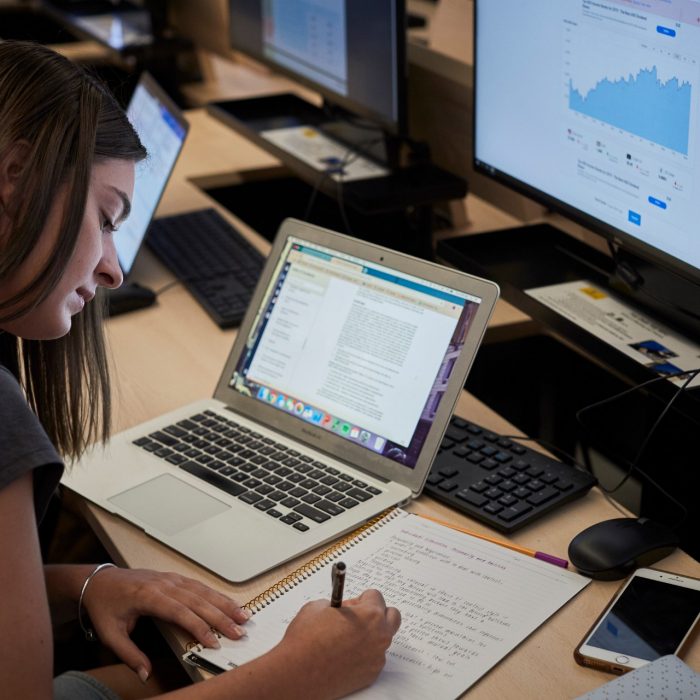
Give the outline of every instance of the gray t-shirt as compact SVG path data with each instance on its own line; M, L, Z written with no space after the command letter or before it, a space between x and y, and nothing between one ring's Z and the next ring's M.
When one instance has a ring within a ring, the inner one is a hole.
M0 364L0 490L25 473L33 472L35 509L38 522L43 517L50 499L58 484L63 470L63 463L37 417L30 408L15 377L4 367Z

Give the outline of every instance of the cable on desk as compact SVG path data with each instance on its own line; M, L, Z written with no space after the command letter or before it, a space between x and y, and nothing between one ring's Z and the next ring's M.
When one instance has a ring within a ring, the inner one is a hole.
M157 298L158 297L172 288L178 285L182 284L183 280L177 279L166 284L154 292Z
M635 456L631 461L624 459L629 465L622 479L613 488L606 488L601 485L601 490L606 494L611 495L621 488L633 474L639 474L682 511L681 519L672 526L672 530L678 527L686 520L688 513L687 508L660 485L639 466L639 462L656 430L676 400L687 388L694 378L700 374L700 367L696 369L678 372L668 376L657 377L641 383L607 398L579 409L576 413L576 419L580 426L587 432L587 427L581 419L582 414L620 398L651 384L671 378L676 378L688 375L682 385L677 388L672 397L668 400L643 441Z
M341 217L345 228L348 235L354 236L345 208L343 196L343 181L342 174L344 169L360 156L360 150L371 146L384 140L380 138L374 138L369 140L361 142L355 147L348 147L343 155L338 167L340 171L338 174L337 187L337 196ZM321 171L313 187L304 215L303 220L308 221L319 191L325 179L333 174L334 170L330 167Z

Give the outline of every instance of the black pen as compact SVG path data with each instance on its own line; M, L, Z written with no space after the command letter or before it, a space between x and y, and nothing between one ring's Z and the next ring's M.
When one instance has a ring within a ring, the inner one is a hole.
M332 584L331 607L339 608L342 604L346 566L343 562L340 561L333 564L331 575L332 575Z

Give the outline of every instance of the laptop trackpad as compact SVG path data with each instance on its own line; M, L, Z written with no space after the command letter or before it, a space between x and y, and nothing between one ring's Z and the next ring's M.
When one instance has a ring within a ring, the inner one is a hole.
M163 474L149 481L115 495L107 500L136 517L141 521L163 533L173 535L209 518L228 510L230 506L169 474Z

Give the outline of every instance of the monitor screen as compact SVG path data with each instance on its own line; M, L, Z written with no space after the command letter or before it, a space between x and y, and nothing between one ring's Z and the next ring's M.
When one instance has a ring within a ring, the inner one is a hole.
M652 260L659 261L689 279L700 282L700 67L700 2L694 0L540 0L483 0L476 2L475 33L475 166Z
M144 74L137 85L127 109L127 116L137 132L148 153L148 158L137 164L131 214L120 226L115 241L119 261L125 276L129 273L185 140L188 127L179 110L169 99L150 76Z
M436 414L457 359L469 332L482 299L301 239L289 238L230 380L230 386L243 395L265 403L407 467L414 468Z
M231 46L253 57L313 88L335 103L362 116L377 120L393 132L402 129L403 113L405 34L403 0L229 0Z

